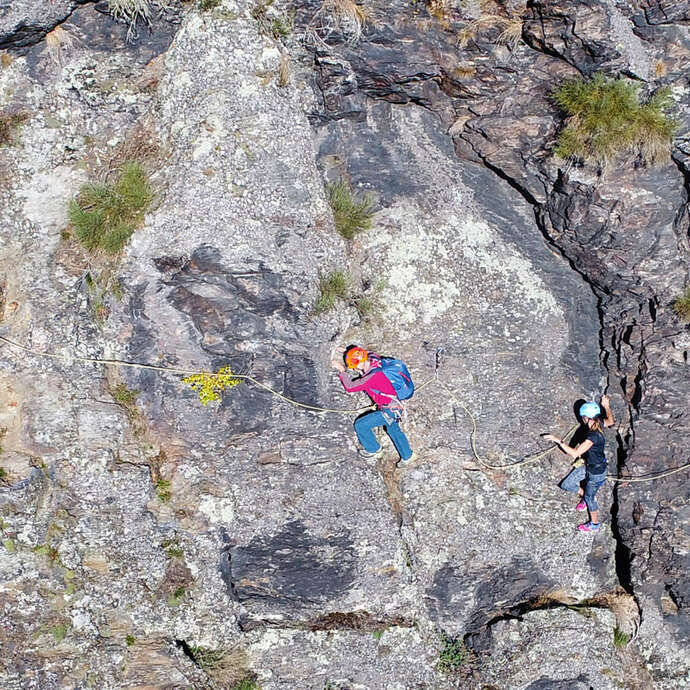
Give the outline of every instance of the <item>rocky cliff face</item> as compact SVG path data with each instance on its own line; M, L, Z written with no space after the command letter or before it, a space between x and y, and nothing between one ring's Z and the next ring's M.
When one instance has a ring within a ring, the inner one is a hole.
M151 25L133 33L108 15L105 3L56 2L40 8L29 2L0 3L3 113L21 113L23 122L0 149L3 242L0 257L0 334L30 349L2 344L0 377L2 580L2 686L10 688L675 688L688 686L688 471L647 483L609 483L600 491L604 529L595 536L577 534L573 501L556 486L569 464L554 453L515 468L498 468L548 448L538 433L571 428L576 400L609 392L617 421L607 443L612 474L644 475L688 462L688 330L670 307L688 282L688 12L679 3L589 0L555 3L368 2L365 17L344 2L152 4ZM558 160L552 150L562 120L550 96L562 79L597 72L639 79L645 90L670 85L679 126L670 157L655 168L622 157L602 170ZM421 388L408 405L408 433L420 460L399 472L392 446L377 464L358 457L351 422L363 400L348 398L328 368L332 348L353 341L404 358ZM157 196L143 224L117 259L87 254L70 233L66 206L86 180L110 180L122 161L135 157L149 168ZM245 382L205 408L175 373L91 363L78 358L111 358L185 370L214 370L226 364L300 403L350 412L317 414ZM323 184L341 179L376 202L373 228L348 242L336 233ZM315 314L320 279L336 269L348 271L350 292L327 313Z

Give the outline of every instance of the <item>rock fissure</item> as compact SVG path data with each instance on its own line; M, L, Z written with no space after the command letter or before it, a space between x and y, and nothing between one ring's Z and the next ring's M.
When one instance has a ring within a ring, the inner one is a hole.
M99 0L70 0L71 7L66 15L53 18L43 15L41 25L28 25L21 20L6 33L0 32L0 50L14 50L22 53L44 40L47 34L71 19L72 15L80 6L88 4L96 4Z

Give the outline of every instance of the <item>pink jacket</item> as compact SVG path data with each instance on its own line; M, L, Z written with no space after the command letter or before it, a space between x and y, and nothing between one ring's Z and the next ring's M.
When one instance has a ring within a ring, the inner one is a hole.
M338 375L344 388L348 393L363 391L367 393L372 400L379 408L392 406L397 407L401 406L396 396L395 390L381 368L377 367L364 376L351 380L344 371Z

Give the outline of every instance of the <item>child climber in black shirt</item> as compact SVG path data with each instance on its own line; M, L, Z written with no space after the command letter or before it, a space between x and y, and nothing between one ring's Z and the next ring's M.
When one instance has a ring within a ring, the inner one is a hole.
M577 529L583 532L597 532L600 527L597 503L595 497L598 490L605 482L607 470L607 463L604 452L605 440L602 430L602 422L604 427L612 426L614 421L608 396L604 395L601 399L601 404L606 414L602 421L600 406L594 402L586 402L580 407L579 414L587 433L586 438L574 449L550 433L544 437L556 443L561 450L576 459L584 454L584 464L573 468L561 484L561 489L578 494L581 500L576 507L577 511L589 510L590 520L583 524L579 525ZM585 479L584 489L580 486Z

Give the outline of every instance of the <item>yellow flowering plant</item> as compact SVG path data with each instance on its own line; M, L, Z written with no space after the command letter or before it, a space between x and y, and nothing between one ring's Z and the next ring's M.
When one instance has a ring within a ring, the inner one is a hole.
M220 400L222 391L233 387L241 383L241 379L237 378L233 376L229 366L220 368L216 373L204 373L194 374L184 378L182 382L188 385L199 394L200 399L203 405Z

